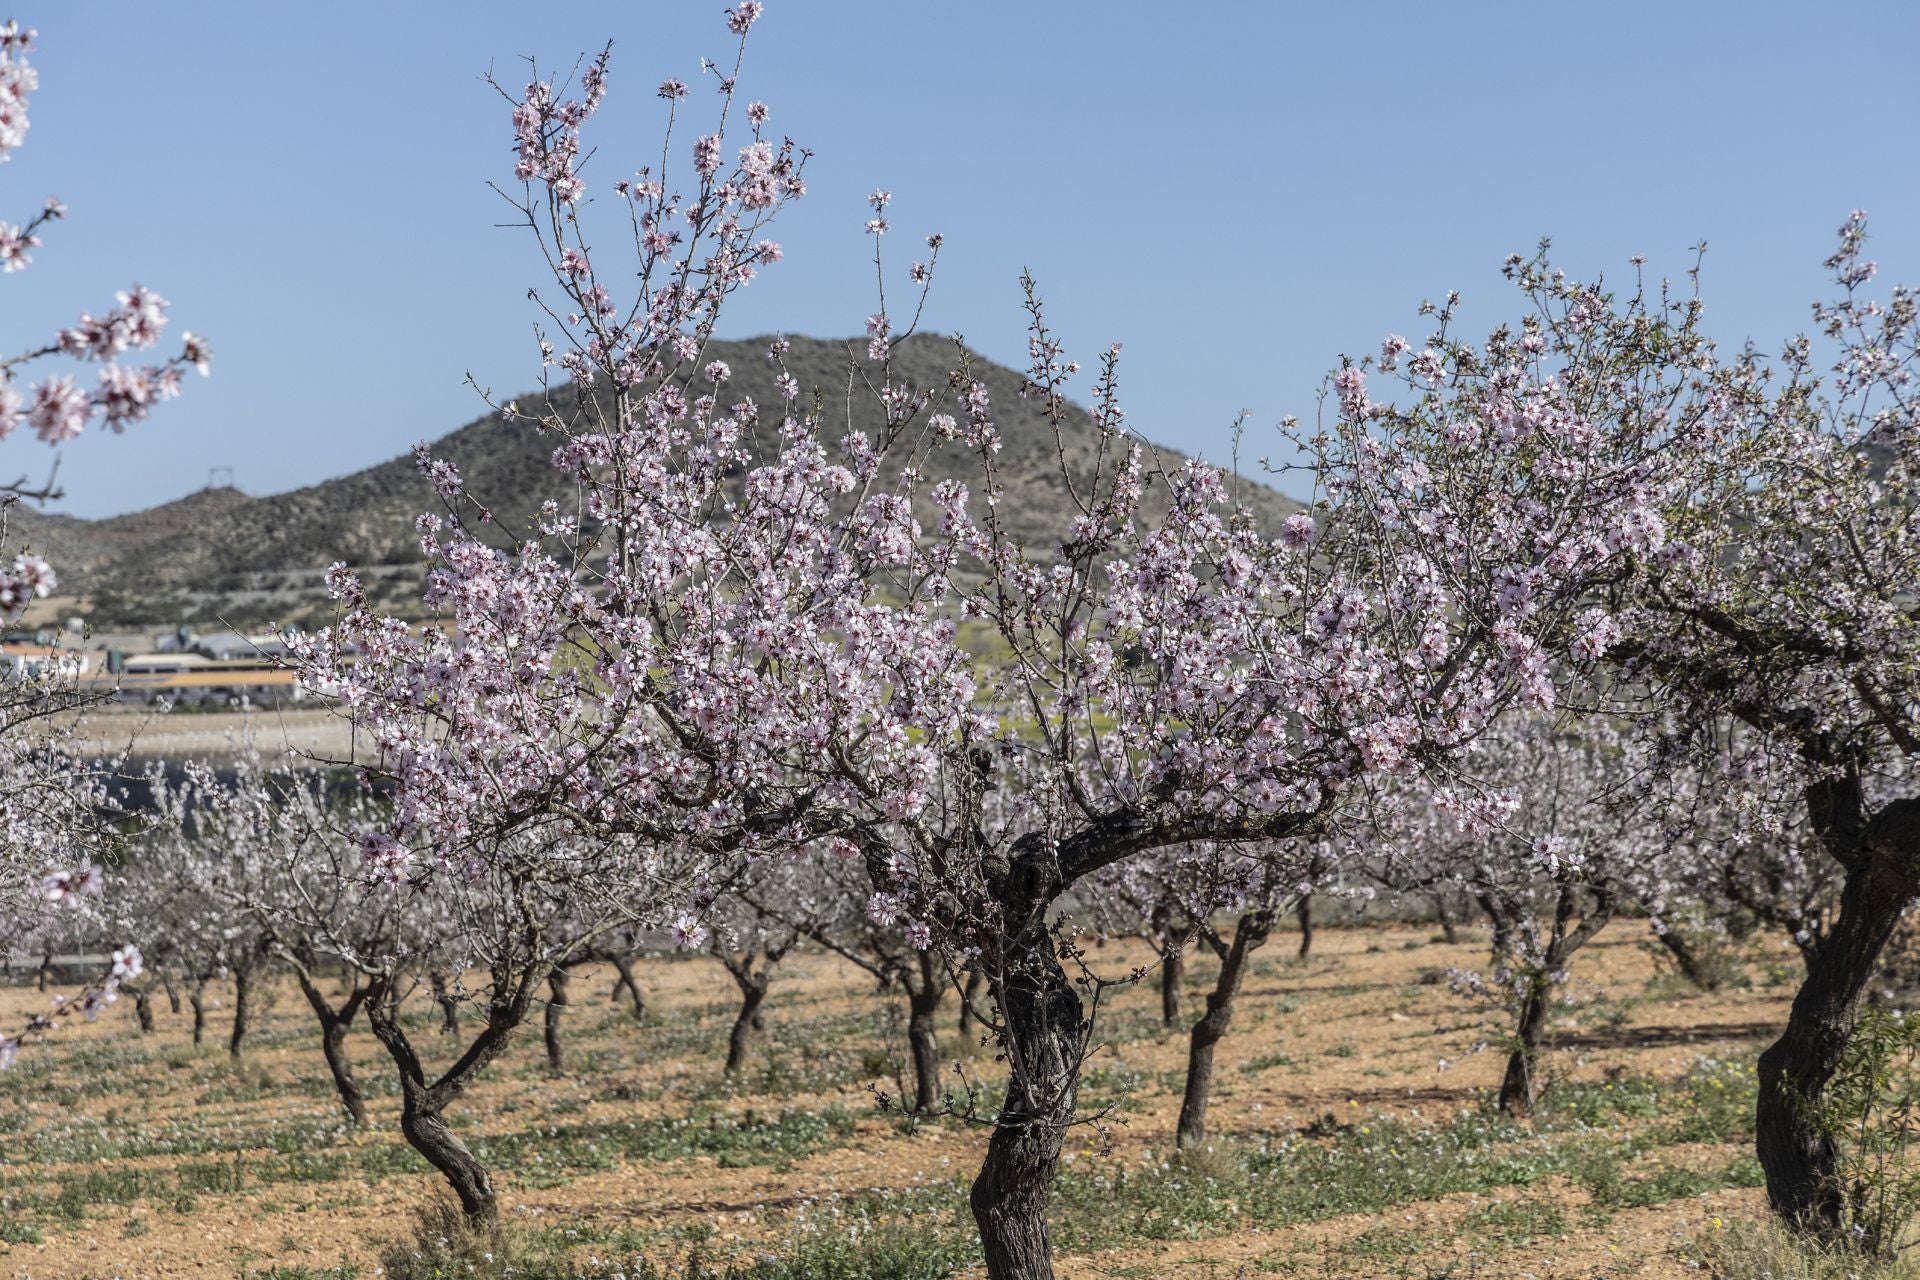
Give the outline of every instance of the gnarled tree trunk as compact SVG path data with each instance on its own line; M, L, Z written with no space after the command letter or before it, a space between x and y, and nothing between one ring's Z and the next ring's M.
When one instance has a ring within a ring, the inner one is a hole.
M1769 1201L1774 1211L1796 1227L1825 1235L1837 1234L1844 1222L1847 1189L1839 1184L1836 1147L1817 1121L1826 1088L1838 1068L1856 1027L1862 995L1903 913L1920 889L1920 802L1895 800L1871 820L1866 819L1857 779L1843 778L1809 788L1809 808L1814 828L1846 870L1838 913L1811 962L1808 975L1795 997L1784 1033L1759 1058L1755 1149L1765 1174Z
M1654 930L1656 939L1671 957L1682 976L1693 986L1703 991L1714 992L1721 985L1718 974L1707 969L1692 946L1679 931L1670 926Z
M1047 908L1064 887L1060 867L1049 841L1024 837L1014 845L1007 867L990 879L1003 915L1001 935L989 939L984 960L1001 1016L1010 1071L1008 1089L981 1168L970 1190L970 1207L980 1230L989 1280L1052 1280L1051 1247L1046 1212L1066 1130L1072 1121L1087 1033L1081 999L1058 960L1046 919Z
M1300 928L1300 940L1297 954L1299 958L1304 959L1310 955L1314 934L1314 929L1311 904L1311 895L1303 895L1298 900L1295 907L1295 914Z
M1194 1025L1190 1034L1189 1059L1182 1104L1176 1128L1176 1145L1183 1149L1205 1140L1207 1113L1212 1086L1215 1048L1230 1026L1234 999L1242 985L1252 952L1267 942L1274 920L1273 911L1263 909L1243 914L1235 927L1233 939L1221 954L1221 969L1214 988L1208 995L1206 1012Z
M1540 972L1530 976L1516 1023L1515 1039L1504 1074L1497 1104L1503 1112L1516 1118L1530 1115L1538 1098L1538 1072L1541 1042L1547 1021L1552 985L1546 973Z
M355 986L339 1010L335 1009L314 980L306 964L297 962L293 965L297 981L320 1025L322 1036L322 1053L338 1096L352 1123L357 1126L365 1124L368 1118L365 1098L357 1083L345 1045L346 1034L369 990L367 986Z
M497 1196L488 1170L445 1123L445 1110L513 1040L525 1018L539 977L525 972L509 985L497 986L489 1005L487 1025L476 1035L459 1059L436 1080L429 1081L400 1021L392 989L382 982L367 999L370 1025L398 1068L402 1086L401 1130L409 1145L443 1175L459 1201L467 1225L484 1232L498 1226Z
M490 1229L498 1225L498 1203L488 1170L447 1126L441 1110L432 1105L432 1089L403 1081L402 1132L410 1145L447 1179L459 1202L464 1217L471 1228Z
M1516 1021L1515 1037L1499 1095L1500 1110L1517 1118L1530 1115L1539 1099L1541 1050L1552 1000L1559 977L1567 971L1573 955L1588 943L1610 921L1614 908L1613 896L1605 887L1593 890L1593 903L1575 924L1583 889L1572 882L1562 882L1556 901L1554 920L1544 955L1527 972L1527 984Z

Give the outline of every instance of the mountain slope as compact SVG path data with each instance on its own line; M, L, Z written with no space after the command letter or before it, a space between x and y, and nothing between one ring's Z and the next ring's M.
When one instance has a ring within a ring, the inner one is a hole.
M236 624L298 620L320 603L320 572L337 559L362 567L375 590L396 607L404 605L419 583L413 517L440 504L407 455L358 472L277 495L250 498L233 490L208 490L152 510L98 521L27 514L15 530L59 562L68 587L92 598L98 623L220 619ZM999 511L1009 531L1040 552L1059 540L1071 504L1059 472L1059 453L1052 429L1034 403L1020 397L1021 374L977 358L972 369L988 388L1003 446L997 462L1008 494ZM553 442L525 426L488 414L435 442L434 452L459 464L470 492L489 504L505 529L524 529L547 497L565 497L569 484L548 462ZM818 392L832 414L848 413L853 427L874 431L880 420L867 396L846 397L850 366L864 365L864 344L794 338L786 364L809 393ZM778 405L765 340L713 344L708 354L731 365L730 398ZM895 347L895 375L916 387L944 388L958 353L948 341L923 336ZM931 459L930 473L973 477L978 465L964 445L946 445ZM1245 482L1245 499L1269 521L1295 507L1258 483ZM1065 460L1074 474L1085 474L1093 459L1090 432L1068 434ZM1150 490L1145 503L1150 516L1163 509L1163 495ZM1176 466L1186 455L1161 449L1161 462Z

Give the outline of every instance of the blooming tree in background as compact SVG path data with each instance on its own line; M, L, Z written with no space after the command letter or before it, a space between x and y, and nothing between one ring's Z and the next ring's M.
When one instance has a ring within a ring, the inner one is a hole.
M1920 746L1920 624L1910 599L1916 564L1916 299L1900 286L1882 303L1865 296L1876 267L1864 258L1865 218L1854 215L1829 261L1842 296L1813 310L1822 335L1790 341L1775 359L1752 347L1724 354L1706 336L1698 291L1637 278L1629 291L1571 279L1541 256L1508 262L1529 306L1521 321L1478 350L1455 342L1446 323L1420 354L1391 343L1376 365L1395 370L1418 399L1368 410L1382 430L1424 417L1438 432L1401 471L1413 496L1454 509L1501 507L1493 544L1465 543L1460 552L1489 560L1571 491L1599 480L1639 495L1621 516L1583 524L1620 553L1546 633L1555 652L1606 658L1615 678L1588 704L1637 723L1649 760L1668 778L1703 769L1755 838L1785 843L1798 820L1845 874L1838 904L1781 1039L1761 1057L1757 1146L1774 1209L1791 1222L1838 1232L1847 1213L1832 1141L1814 1123L1822 1094L1849 1042L1863 990L1896 923L1920 887L1920 829L1906 761ZM1551 552L1505 566L1507 616L1539 614L1537 579L1559 563ZM1418 518L1399 521L1404 537L1450 539ZM1480 456L1447 450L1448 437L1481 443Z
M1819 1102L1851 1038L1863 992L1899 919L1920 892L1920 805L1910 783L1910 759L1920 752L1920 624L1910 587L1920 569L1920 404L1914 380L1920 357L1920 306L1912 289L1896 285L1882 302L1866 292L1877 267L1864 257L1865 217L1857 213L1841 228L1839 248L1827 261L1841 296L1813 308L1820 337L1795 339L1772 359L1749 347L1722 362L1712 404L1720 457L1668 516L1677 543L1623 591L1623 672L1656 691L1672 721L1671 746L1710 758L1725 757L1731 737L1740 754L1763 756L1761 800L1792 797L1803 830L1844 873L1838 900L1782 1036L1761 1058L1757 1146L1774 1208L1788 1219L1836 1232L1844 1224L1848 1192L1836 1176L1834 1143L1815 1123Z
M1638 762L1616 728L1597 718L1566 725L1538 715L1511 715L1476 747L1476 775L1511 799L1515 809L1501 827L1436 808L1419 788L1402 790L1374 813L1372 855L1380 860L1387 881L1398 878L1428 889L1438 882L1477 902L1494 928L1491 972L1455 971L1455 989L1486 1001L1498 1011L1497 1041L1509 1052L1498 1100L1501 1110L1516 1116L1530 1115L1544 1088L1543 1047L1554 1005L1568 1000L1575 956L1623 910L1646 910L1662 928L1661 912L1679 908L1690 889L1688 877L1672 878L1675 861L1667 833L1636 787Z

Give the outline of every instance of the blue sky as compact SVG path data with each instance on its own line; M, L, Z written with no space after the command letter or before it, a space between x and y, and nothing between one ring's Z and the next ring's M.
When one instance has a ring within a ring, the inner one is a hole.
M1469 319L1491 323L1512 310L1498 265L1549 233L1569 271L1619 271L1633 252L1678 276L1705 237L1709 318L1722 338L1776 340L1802 329L1835 228L1855 205L1870 210L1882 279L1920 280L1918 6L1907 4L1343 5L772 0L751 45L742 91L770 103L774 124L814 150L808 197L782 218L788 258L736 299L728 333L854 334L872 307L864 195L889 187L900 265L926 230L948 236L928 322L1009 363L1025 350L1016 279L1023 265L1038 275L1056 328L1080 356L1124 341L1123 398L1135 426L1157 441L1223 458L1237 412L1252 411L1252 454L1283 413L1309 413L1324 370L1393 330L1420 337L1419 300L1461 288ZM506 108L478 78L490 65L515 82L523 53L554 66L614 39L613 89L598 125L601 182L643 163L655 146L653 84L728 48L716 0L353 2L319 4L23 0L13 14L41 31L31 140L0 172L0 216L18 221L51 192L72 205L29 272L1 280L0 349L17 350L137 279L172 299L175 324L211 336L216 374L122 439L82 438L62 458L68 511L107 515L180 497L223 464L250 493L274 492L382 460L477 415L466 373L504 393L527 387L538 373L525 294L540 266L524 236L492 227L500 207L484 185L511 165ZM20 436L0 447L0 471L44 469L45 447Z

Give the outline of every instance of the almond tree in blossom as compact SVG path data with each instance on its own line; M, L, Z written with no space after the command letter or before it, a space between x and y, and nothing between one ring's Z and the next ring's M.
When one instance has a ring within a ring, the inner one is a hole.
M1663 913L1680 907L1685 884L1668 879L1675 848L1637 786L1640 763L1614 728L1596 718L1567 727L1538 716L1514 716L1475 746L1476 772L1485 785L1499 788L1515 806L1502 827L1434 809L1420 789L1403 791L1379 818L1373 852L1388 865L1408 866L1423 887L1437 876L1476 900L1494 925L1495 948L1489 975L1456 970L1455 989L1490 1001L1502 1022L1497 1039L1509 1052L1498 1100L1501 1109L1514 1117L1530 1115L1544 1090L1543 1051L1552 1013L1571 983L1575 956L1624 910L1646 910L1659 926Z
M1709 762L1737 753L1764 757L1767 767L1746 770L1758 809L1788 797L1800 814L1772 821L1780 852L1800 824L1843 874L1839 897L1782 1036L1761 1057L1757 1144L1773 1208L1788 1220L1831 1233L1843 1225L1848 1192L1837 1179L1834 1141L1816 1123L1820 1100L1852 1036L1863 992L1900 917L1920 891L1920 805L1909 780L1911 758L1920 752L1920 626L1910 587L1920 566L1919 408L1914 377L1920 358L1920 302L1912 289L1896 285L1881 302L1868 294L1877 267L1864 256L1866 218L1857 212L1841 227L1839 248L1828 260L1840 297L1814 306L1818 336L1797 338L1774 357L1749 347L1721 359L1701 408L1717 439L1713 465L1698 468L1691 492L1664 505L1673 543L1619 586L1622 674L1654 691L1673 726L1666 745ZM1693 323L1530 274L1557 336L1593 349L1597 331L1642 344L1644 356L1617 347L1580 363L1610 381L1632 362L1704 368L1712 354L1680 348Z
M593 882L636 914L670 919L684 942L740 866L774 855L859 856L884 911L990 985L1009 1082L971 1199L993 1277L1051 1275L1046 1206L1093 1026L1054 907L1080 880L1126 860L1202 840L1243 847L1317 836L1367 775L1452 774L1467 747L1512 703L1551 706L1562 684L1576 686L1615 632L1592 592L1660 544L1664 476L1595 464L1528 505L1494 501L1530 481L1535 457L1503 417L1453 390L1518 353L1512 336L1414 353L1406 364L1429 400L1395 417L1380 412L1357 365L1335 376L1335 413L1321 430L1294 430L1312 510L1270 530L1234 500L1227 476L1198 463L1166 472L1126 427L1117 400L1117 348L1098 363L1089 418L1065 400L1075 374L1028 287L1032 396L1067 449L1093 461L1062 476L1070 507L1055 545L1022 546L1002 529L994 407L960 348L947 386L907 386L888 358L916 321L940 238L911 270L907 305L889 305L885 259L875 250L882 297L846 385L882 408L879 432L837 431L788 375L776 406L729 399L730 368L704 354L722 303L779 252L762 233L779 206L800 194L804 151L771 135L763 106L739 107L733 68L713 68L719 125L686 145L675 131L688 86L666 82L667 146L634 176L605 183L632 233L610 248L586 230L582 133L608 86L604 56L571 87L539 79L512 98L520 187L508 194L554 270L541 350L565 381L500 409L553 441L559 491L535 530L498 530L449 460L421 457L447 505L420 525L437 619L421 631L375 614L349 571L332 575L342 614L297 659L366 729L396 790L395 820L364 838L368 872L431 894L491 870L507 833L592 848L615 839L706 871L684 887L659 877ZM973 451L972 475L931 475L931 449L954 440ZM875 191L868 228L878 247L890 231L889 196ZM1462 778L1448 802L1468 811L1490 803ZM993 637L991 662L960 643L962 626ZM1586 433L1568 412L1546 405L1551 430ZM728 22L743 38L760 5L742 2ZM1477 501L1454 503L1449 485L1471 471ZM1166 515L1141 514L1150 486Z
M56 664L36 678L0 685L0 945L33 928L49 908L85 902L99 887L96 860L104 848L94 782L72 745L72 732L53 732L46 722L86 702L71 671ZM178 395L187 368L207 373L210 349L202 338L185 333L178 355L154 364L127 363L122 357L156 348L167 323L165 299L135 283L98 315L87 311L43 340L13 354L0 353L0 443L25 426L51 447L75 438L95 419L117 433L147 417L153 405ZM59 497L54 473L43 482L0 483L0 634L15 625L32 601L49 596L57 584L54 568L30 549L12 546L6 516L15 501ZM37 33L10 19L0 24L0 164L26 142L29 129L29 101L39 82L30 58ZM0 214L0 275L30 268L47 229L67 212L59 199L49 198L18 223ZM90 1010L113 998L121 982L139 973L138 949L128 947L108 975L73 999ZM0 1066L17 1054L21 1036L0 1036ZM93 386L81 385L74 364L96 366ZM57 1019L36 1017L26 1033L43 1034Z

